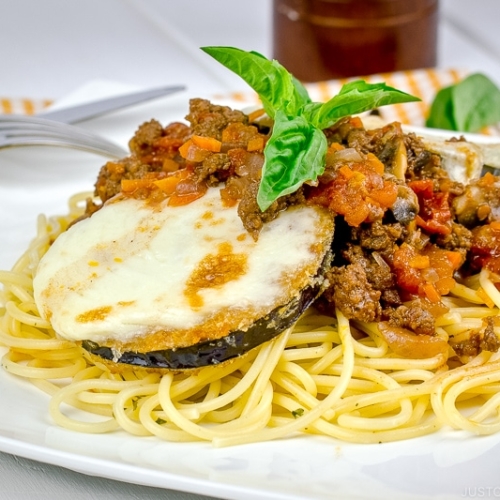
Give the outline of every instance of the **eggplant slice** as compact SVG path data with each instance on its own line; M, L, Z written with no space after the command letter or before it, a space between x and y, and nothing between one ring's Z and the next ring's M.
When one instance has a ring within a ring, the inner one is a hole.
M239 330L217 340L200 342L192 346L142 353L130 351L121 353L117 359L113 348L103 347L92 341L82 341L82 347L91 354L107 361L145 368L157 369L181 370L198 368L211 365L217 365L235 358L272 339L294 324L300 316L314 301L320 292L321 287L317 285L308 287L302 291L299 297L294 299L287 305L278 307L264 317L259 319L245 331Z
M117 371L127 365L156 369L191 369L227 361L271 339L290 326L328 284L322 274L330 261L333 221L331 213L320 207L302 205L290 207L265 225L256 242L244 229L236 206L226 207L220 198L220 188L210 188L203 197L187 205L174 207L168 205L168 201L139 200L118 195L90 217L75 224L59 236L41 260L34 278L35 301L43 317L49 321L58 336L80 343L94 357Z

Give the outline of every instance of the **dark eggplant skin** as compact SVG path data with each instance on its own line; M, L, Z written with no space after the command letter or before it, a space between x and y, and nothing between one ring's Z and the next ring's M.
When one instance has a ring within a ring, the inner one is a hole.
M254 322L246 331L237 330L224 337L216 340L201 342L191 346L143 353L129 351L123 353L117 358L113 349L88 340L82 342L82 347L91 354L108 361L131 367L154 369L175 370L183 370L201 368L207 366L214 366L242 355L254 348L272 339L294 324L300 316L314 301L322 290L322 286L318 282L306 287L293 299L287 304L276 307L270 313Z

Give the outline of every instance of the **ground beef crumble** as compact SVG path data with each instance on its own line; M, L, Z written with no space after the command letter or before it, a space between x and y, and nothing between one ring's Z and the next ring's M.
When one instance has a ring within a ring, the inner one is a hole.
M388 313L390 324L396 326L407 329L419 335L434 335L435 331L435 317L426 309L426 305L421 303L423 301L416 300L407 305L402 305L393 310Z
M191 99L190 104L190 110L186 118L190 123L192 134L216 138L219 140L222 138L222 131L226 128L229 123L240 122L244 124L248 124L248 116L241 111L232 109L226 106L214 105L210 101L203 99Z
M323 294L322 298L318 304L321 309L335 315L335 307L339 308L347 318L352 319L369 322L380 321L382 310L379 300L381 295L380 291L374 289L370 283L363 267L360 263L355 263L340 267L335 267L325 274L330 285Z
M494 330L495 324L495 319L492 317L487 317L484 321L485 325L484 330L473 333L467 340L459 342L451 342L452 347L458 356L477 356L482 350L493 352L497 352L500 347L500 342Z

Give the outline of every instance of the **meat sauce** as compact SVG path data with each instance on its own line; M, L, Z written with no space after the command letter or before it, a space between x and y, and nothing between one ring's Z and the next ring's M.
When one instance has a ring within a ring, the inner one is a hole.
M154 119L141 125L130 142L131 156L102 166L95 187L95 193L102 203L118 194L144 199L152 203L166 200L169 205L178 206L187 204L204 195L208 187L222 184L221 197L227 205L238 205L238 213L247 232L256 240L263 225L291 205L308 203L327 207L336 216L332 263L326 273L330 285L315 304L319 310L333 315L337 307L351 320L379 323L379 329L389 342L396 338L406 354L410 346L414 357L427 357L448 348L446 343L436 337L435 319L446 311L441 298L452 290L457 282L484 267L500 275L500 180L490 175L464 186L450 180L441 165L439 156L429 152L415 135L403 133L397 122L375 130L365 130L359 118L347 116L325 131L328 143L325 169L315 185L303 185L297 192L277 199L265 213L260 211L256 199L264 158L263 151L272 129L272 122L259 111L250 115L200 99L192 99L186 123L173 123L164 127ZM484 349L497 351L499 344L492 332L491 322L485 322L483 331L474 333L469 341L456 347L457 353L477 353ZM99 209L100 204L88 201L87 216Z

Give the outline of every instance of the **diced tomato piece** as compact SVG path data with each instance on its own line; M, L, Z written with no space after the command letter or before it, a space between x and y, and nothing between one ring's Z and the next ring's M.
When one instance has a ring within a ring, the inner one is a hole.
M403 244L393 253L393 265L398 285L407 292L414 295L418 295L419 288L423 281L419 269L410 264L418 257L416 250L408 244Z
M321 185L316 188L311 188L308 195L309 200L313 203L329 207L333 211L343 216L348 224L355 227L364 222L371 222L382 217L385 210L393 205L397 198L398 190L397 184L390 180L385 180L380 173L381 169L377 158L370 158L362 162L350 162L341 166L334 172L332 180L325 185Z
M470 252L470 261L474 269L479 270L484 267L495 273L500 274L500 222L492 222L492 223L474 228L472 232L473 237Z
M417 225L430 234L439 234L446 235L451 234L452 228L452 217L449 202L449 192L435 192L433 181L428 179L409 182L409 186L416 194L418 198L420 209L416 221Z
M456 252L451 252L430 244L421 253L413 247L404 243L393 253L393 266L398 286L410 295L424 297L434 303L439 302L441 296L449 293L455 285L455 281L453 277L455 270L459 268L462 263L462 256Z
M383 188L379 189L375 189L370 192L370 198L376 201L381 207L385 208L389 208L394 204L397 199L398 192L398 188L396 184L392 182L388 181L384 181Z

